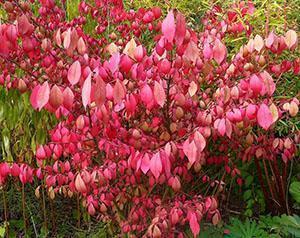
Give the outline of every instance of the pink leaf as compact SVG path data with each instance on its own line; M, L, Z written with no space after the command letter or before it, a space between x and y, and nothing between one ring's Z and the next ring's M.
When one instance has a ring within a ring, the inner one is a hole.
M160 175L162 171L162 164L160 156L160 153L158 152L151 158L150 165L150 169L155 178L156 178L157 180Z
M224 44L218 39L217 39L214 44L213 51L213 57L218 64L221 64L226 57L227 55L227 50Z
M257 119L258 123L263 129L268 130L268 128L272 125L273 121L273 117L271 112L269 108L266 104L261 104L258 110L257 115Z
M38 95L38 92L41 86L39 84L37 85L36 85L32 91L30 98L30 101L33 108L36 109L38 108L38 103L37 99Z
M190 213L189 222L190 228L195 238L196 236L197 238L197 234L198 235L200 231L200 227L198 222L196 214L193 212Z
M176 18L176 26L175 39L176 43L178 46L182 45L183 42L186 34L186 24L185 17L179 12L178 11Z
M263 87L263 84L259 77L257 75L253 74L250 78L250 86L251 90L255 93L253 94L259 94L261 91Z
M108 66L112 74L116 72L118 70L120 61L120 56L119 52L117 52L113 54L109 61L109 62Z
M87 105L90 104L91 100L91 72L85 81L82 88L82 98L83 106L86 108Z
M149 172L150 166L150 159L148 154L146 153L141 159L141 169L144 174L147 174L148 170Z
M78 83L80 79L81 75L81 66L79 61L75 61L70 67L68 71L68 79L72 86L73 85L74 85Z
M40 86L41 85L37 85L34 89L30 98L31 103L33 107L33 108L41 110L44 106L48 103L50 95L50 88L48 82L46 81Z
M125 92L124 87L120 81L118 80L117 80L113 90L113 94L114 102L117 103L121 102L122 100L125 96Z
M274 33L272 32L274 31L270 32L268 36L265 40L265 44L267 48L271 48L271 47L273 44L275 40L275 36L276 37Z
M225 120L223 117L221 120L220 118L218 125L217 124L217 129L220 134L220 135L224 136L226 132L226 129Z
M162 25L162 31L163 35L170 43L174 41L173 40L175 35L175 28L176 30L174 15L172 9L168 14L166 18L163 20Z
M184 153L187 157L191 165L196 161L197 155L197 147L194 141L194 140L190 143L189 144L189 139L188 139L184 142L183 147L183 151Z
M166 95L164 89L161 84L156 81L155 80L154 89L154 98L158 105L161 105L159 106L163 107L166 99Z
M153 94L152 90L148 84L145 84L141 90L140 94L141 98L142 101L146 104L148 104L152 102L153 98Z
M63 105L66 109L70 110L72 108L74 100L74 95L72 91L68 86L67 89L66 87L63 93Z
M211 47L208 43L205 43L203 48L203 52L204 58L210 60L213 56L213 51Z

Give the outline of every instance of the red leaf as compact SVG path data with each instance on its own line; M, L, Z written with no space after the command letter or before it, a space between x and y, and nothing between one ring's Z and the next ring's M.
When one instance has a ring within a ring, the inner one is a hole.
M117 80L113 90L113 94L114 102L116 103L120 103L125 96L125 92L123 84L118 80Z
M81 66L79 61L75 61L70 67L68 71L68 79L71 84L74 85L78 83L80 79L81 75Z
M163 35L170 43L174 41L173 40L175 35L175 21L173 11L171 10L168 14L166 18L163 20L162 25L162 31Z
M213 57L218 64L221 64L226 57L227 53L227 50L224 44L218 39L217 39L214 44L213 51Z
M90 104L91 100L91 72L85 81L82 88L82 98L83 106L86 108L87 105Z
M268 128L272 125L273 121L273 117L271 112L269 108L266 104L261 104L258 110L257 115L257 119L258 123L263 129L268 130Z
M151 158L150 165L150 169L155 178L156 178L157 180L160 175L162 171L162 164L160 156L160 153L158 152Z
M182 45L183 42L186 34L186 24L185 17L179 12L178 11L176 18L176 26L175 39L176 43L178 46Z
M198 235L200 231L200 227L198 222L196 214L193 212L191 212L190 215L189 222L190 228L195 238L196 236L197 238L197 234Z
M94 100L97 106L99 107L103 105L106 99L106 85L105 83L100 76L97 76L96 79L95 89L94 96Z
M164 89L161 84L156 81L155 80L154 89L154 98L158 105L161 105L159 106L163 107L166 99L166 95Z

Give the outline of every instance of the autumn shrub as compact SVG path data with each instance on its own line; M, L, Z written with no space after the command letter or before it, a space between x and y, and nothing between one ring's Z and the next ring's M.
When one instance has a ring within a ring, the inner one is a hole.
M16 89L23 93L29 92L31 105L37 111L46 110L55 115L59 121L49 132L48 143L37 146L34 163L29 164L20 157L11 163L7 162L0 163L0 184L4 188L8 180L21 184L24 198L24 186L30 186L36 179L40 184L35 191L37 198L45 188L51 200L60 195L66 198L75 196L91 216L95 216L102 221L112 221L117 232L138 237L183 237L188 226L195 237L200 233L199 223L205 219L217 225L221 218L218 206L222 194L226 194L226 181L231 178L237 187L244 183L236 163L254 161L262 189L270 211L289 212L288 200L285 195L287 190L287 168L296 155L296 145L299 141L299 131L294 131L281 136L277 132L277 125L279 120L288 122L298 115L298 98L279 98L274 96L277 81L285 74L299 75L300 60L293 55L283 59L279 56L297 51L298 39L295 30L287 30L282 36L270 30L265 37L256 34L253 38L250 23L245 25L238 19L251 16L255 11L253 3L235 3L231 8L223 9L216 5L202 19L203 31L196 31L188 27L184 15L173 9L164 17L160 8L126 10L120 0L108 0L82 1L79 5L79 16L70 21L66 20L65 6L57 4L52 0L40 0L37 11L28 1L2 1L0 6L5 9L6 17L0 27L0 82L7 90ZM226 47L225 38L230 35L236 37L245 33L249 39L236 53ZM87 22L95 25L94 29L85 30ZM220 178L215 174L221 171Z

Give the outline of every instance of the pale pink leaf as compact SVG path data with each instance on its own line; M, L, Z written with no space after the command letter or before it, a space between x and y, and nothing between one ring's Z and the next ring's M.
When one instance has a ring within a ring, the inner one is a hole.
M226 130L226 134L228 138L231 138L232 130L232 125L229 119L226 118L225 124Z
M194 141L194 139L190 144L189 139L188 139L184 142L183 147L183 151L184 153L187 157L191 165L196 161L197 155L197 147Z
M63 45L65 49L68 49L70 45L71 41L71 30L69 29L65 32L64 33L64 38Z
M114 102L117 103L121 102L122 100L125 96L125 92L123 84L118 80L117 80L113 90L113 94Z
M68 71L68 79L72 86L73 85L74 85L78 83L80 79L81 75L81 65L79 61L75 61L70 67Z
M273 103L272 103L269 108L273 118L272 124L273 123L277 121L279 117L279 113L277 108L275 104Z
M197 45L194 41L190 41L190 42L187 47L185 51L184 56L187 60L189 60L194 63L196 63L196 62L199 57L199 49Z
M256 35L254 39L254 49L258 52L259 52L263 49L264 45L264 41L262 37L260 35Z
M193 80L190 84L189 88L188 89L189 95L192 97L195 95L198 89L198 86L197 85Z
M158 105L161 105L159 106L163 107L166 99L166 96L165 91L162 85L156 81L155 80L154 87L154 98Z
M133 59L134 59L134 53L137 46L137 45L134 39L132 38L126 45L123 51L123 53L129 56Z
M298 38L297 34L294 30L290 30L288 31L287 31L284 38L285 42L289 49L292 49L296 47L298 42Z
M202 152L206 146L206 141L202 134L198 131L196 131L194 135L194 140L196 145L199 152Z
M90 104L91 102L91 72L84 82L82 89L82 99L83 105L86 109L86 106Z

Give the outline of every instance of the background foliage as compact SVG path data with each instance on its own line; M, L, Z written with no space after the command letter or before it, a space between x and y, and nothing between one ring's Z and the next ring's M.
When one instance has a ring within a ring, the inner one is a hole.
M15 91L7 91L1 87L0 92L0 138L1 160L33 163L33 153L37 144L43 144L47 139L47 132L56 120L45 111L37 112L31 108L28 94L21 95ZM290 235L299 236L300 221L298 216L266 217L258 218L264 211L265 206L258 183L251 167L243 169L248 172L244 174L245 183L240 197L243 201L240 218L257 216L258 221L247 218L244 222L237 219L229 220L226 228L233 232L225 237L238 237L236 234L244 234L240 237L284 237ZM282 34L289 27L299 32L300 22L300 7L299 0L280 0L276 1L260 0L254 0L256 9L254 16L249 19L255 30L254 34L265 34L265 23L268 17L270 29ZM70 213L60 211L67 207L62 198L54 201L47 198L48 209L54 211L51 228L56 230L52 235L59 237L68 237L72 234L76 237L111 237L111 229L108 224L98 224L86 215L81 229L76 229L76 220L77 214L69 210ZM124 1L125 7L129 9L148 8L159 5L165 12L169 9L177 9L185 14L194 28L201 27L201 18L207 10L211 9L213 5L218 4L222 6L227 6L233 2L226 0L221 1L177 0L162 1L142 0ZM38 202L34 196L27 198L27 208L31 215L31 234L41 237L46 237L49 232L39 225L42 216L35 206ZM291 76L281 78L277 92L277 97L291 97L300 94L300 80ZM300 170L298 160L294 166L291 176L292 183L289 190L295 203L295 209L299 211L299 189L299 176ZM11 209L12 219L9 224L16 232L11 234L11 238L22 230L22 218L16 214L20 213L20 207L12 205ZM78 16L78 8L79 0L67 0L65 6L68 21ZM282 121L278 132L284 134L290 130L299 131L300 125L299 116L288 124ZM238 50L247 40L247 36L236 38L228 38L227 40L230 46ZM222 236L224 228L219 229L214 227L203 232L200 237L212 237ZM11 186L8 190L9 194L8 199L16 202L20 197L20 188ZM232 191L231 196L239 196L240 191ZM3 225L0 229L0 238L3 233ZM300 56L300 52L295 52L295 58ZM64 225L65 220L69 220L71 224ZM76 203L75 198L70 203ZM0 211L2 215L2 200Z

